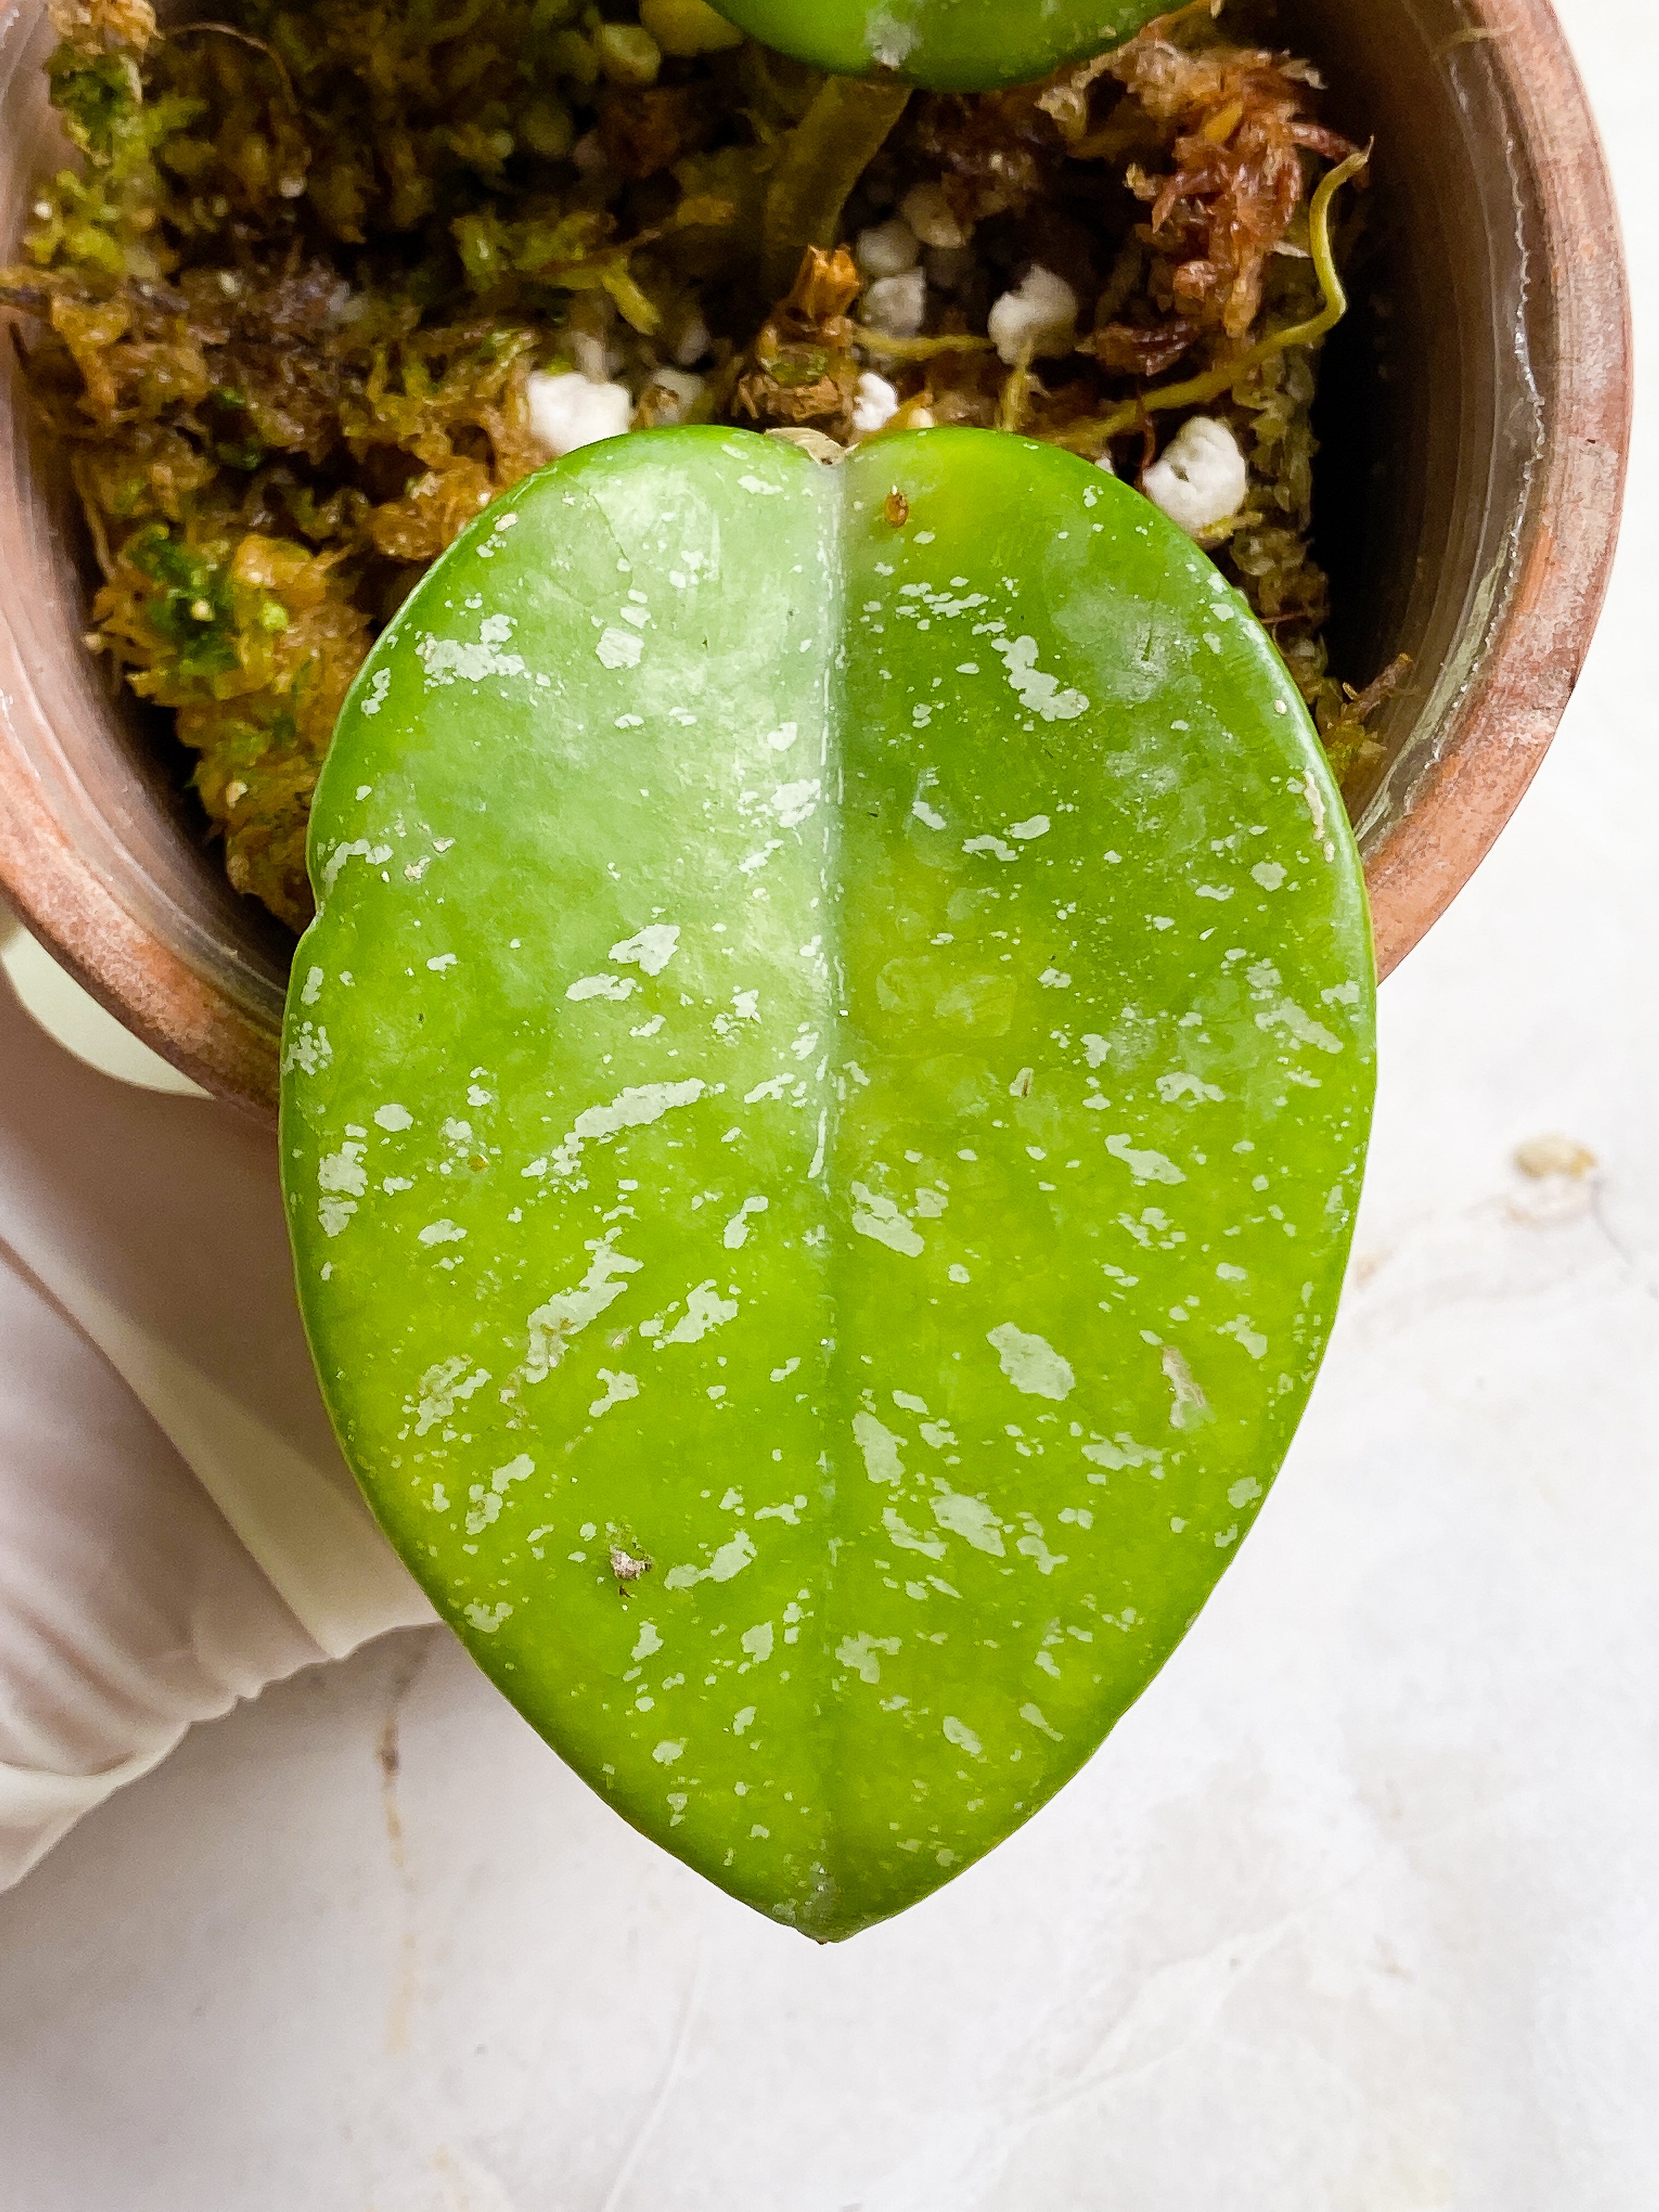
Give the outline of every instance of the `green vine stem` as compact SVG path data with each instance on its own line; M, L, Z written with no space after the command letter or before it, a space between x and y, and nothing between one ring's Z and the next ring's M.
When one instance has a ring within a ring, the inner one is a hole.
M1299 324L1271 333L1240 356L1197 376L1148 392L1120 405L1110 413L1061 436L1055 442L1094 458L1103 453L1111 440L1139 427L1146 414L1205 404L1231 391L1243 375L1281 352L1317 342L1334 328L1346 312L1347 298L1336 266L1330 231L1330 208L1337 191L1367 167L1370 155L1368 149L1354 153L1321 179L1310 206L1310 250L1324 301L1318 313Z

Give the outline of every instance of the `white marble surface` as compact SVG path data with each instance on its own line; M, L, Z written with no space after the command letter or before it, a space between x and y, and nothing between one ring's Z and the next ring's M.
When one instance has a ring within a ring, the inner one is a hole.
M548 1755L439 1631L392 1638L197 1734L166 1767L95 1815L0 1908L0 2207L8 2212L1643 2212L1659 2203L1659 993L1651 825L1659 812L1651 659L1659 552L1659 397L1650 368L1626 541L1608 617L1562 739L1494 859L1384 994L1381 1115L1349 1298L1315 1407L1255 1536L1167 1671L1076 1784L993 1858L897 1923L823 1953L730 1904L621 1826ZM1649 100L1659 39L1650 0L1563 0L1613 149L1640 288L1638 337L1659 308L1659 148ZM1514 1168L1516 1145L1553 1131L1596 1154L1595 1176L1537 1182Z

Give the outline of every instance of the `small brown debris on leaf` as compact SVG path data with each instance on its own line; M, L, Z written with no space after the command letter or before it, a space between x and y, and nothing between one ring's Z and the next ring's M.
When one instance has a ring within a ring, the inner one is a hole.
M797 447L822 465L836 467L845 459L848 448L823 433L810 428L773 428L764 434L767 437Z
M884 519L895 529L902 528L908 520L910 510L908 497L896 486L887 494L884 507Z
M618 1544L612 1544L609 1554L610 1569L617 1583L619 1595L625 1601L632 1585L653 1570L654 1563L649 1557L635 1556Z

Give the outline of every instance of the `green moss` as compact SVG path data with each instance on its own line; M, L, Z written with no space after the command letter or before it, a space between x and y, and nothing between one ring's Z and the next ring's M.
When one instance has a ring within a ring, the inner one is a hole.
M156 638L172 649L173 665L178 679L185 685L207 682L237 667L236 611L229 579L223 562L184 543L158 525L137 532L124 550L125 558L155 587L145 601L145 619Z

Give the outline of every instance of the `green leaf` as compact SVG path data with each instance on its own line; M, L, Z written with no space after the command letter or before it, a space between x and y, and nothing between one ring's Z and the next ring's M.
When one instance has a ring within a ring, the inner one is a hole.
M1361 1170L1372 1082L1372 971L1360 867L1314 733L1273 647L1206 559L1136 492L1056 448L975 430L876 439L827 470L781 441L684 428L606 441L553 466L499 501L431 573L372 653L343 715L314 812L311 863L321 909L296 958L285 1048L283 1158L302 1303L345 1453L401 1553L505 1694L623 1815L738 1897L819 1938L848 1935L924 1896L1029 1817L1086 1758L1170 1654L1246 1531L1294 1430L1331 1325Z
M1161 0L889 0L873 6L869 0L719 0L720 13L746 33L786 55L842 76L889 75L937 92L987 91L1042 78L1064 64L1108 50L1130 37L1165 9Z

